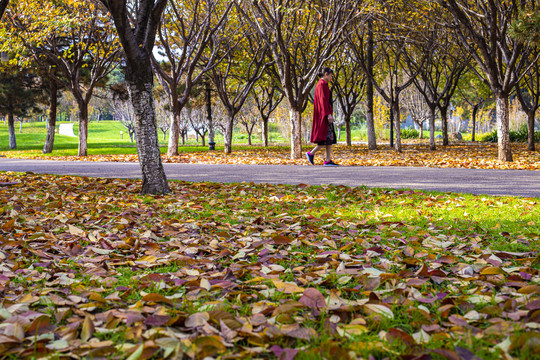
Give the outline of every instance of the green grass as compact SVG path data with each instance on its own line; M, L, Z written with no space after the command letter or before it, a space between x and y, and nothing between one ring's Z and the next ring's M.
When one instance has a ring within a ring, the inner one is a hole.
M74 242L65 224L43 220L71 216L73 225L94 233L97 239L108 239L126 247L114 249L109 258L97 261L100 272L88 274L89 267L84 261L89 254L73 256L56 253L55 267L39 268L39 274L65 272L75 275L69 293L84 297L96 291L105 297L117 292L119 299L93 305L98 313L117 308L123 309L144 303L143 296L152 293L175 297L174 305L163 306L168 315L185 317L220 304L220 309L239 317L251 318L252 305L262 300L278 304L299 300L301 293L289 294L277 291L270 278L261 278L259 249L240 260L231 257L246 245L248 237L270 240L271 236L262 234L267 231L309 241L278 247L271 263L286 268L277 275L280 281L296 282L299 276L309 276L313 281L302 286L316 288L326 297L337 290L340 297L351 301L365 299L367 290L384 292L380 297L395 296L399 301L392 302L393 320L369 313L361 308L349 312L333 311L312 317L309 309L302 308L276 316L273 320L278 328L296 322L315 331L319 337L308 341L287 338L266 339L266 344L300 349L297 359L325 359L330 353L337 357L345 356L339 351L353 351L357 356L398 359L402 355L410 355L411 348L402 342L381 340L380 334L396 328L412 335L424 325L445 323L447 316L439 313L440 301L423 305L429 312L421 311L417 303L395 287L405 280L399 276L393 281L382 281L369 290L366 276L353 276L349 279L336 269L341 261L337 256L320 263L321 251L338 250L341 255L355 256L366 267L379 267L386 262L392 264L383 272L396 275L408 270L413 272L443 255L454 255L459 263L474 264L481 256L494 250L524 252L535 251L540 247L540 202L536 199L466 195L342 186L309 186L170 182L173 194L165 196L142 196L125 186L140 185L138 181L24 174L9 174L21 184L9 190L0 188L0 196L11 200L0 208L0 218L17 209L19 219L15 233L32 238L32 231L55 232L55 247ZM424 346L426 352L460 346L471 350L484 359L498 359L500 355L490 349L508 336L479 336L441 333ZM28 268L43 260L37 254L28 256L23 252L12 251L21 271L5 290L12 297L31 290L55 289L48 279L37 282ZM442 283L428 282L418 289L423 295L449 291L454 302L487 283L481 280L457 282L451 274L452 264L441 268L450 274ZM135 260L141 256L153 254L165 256L196 243L200 253L193 258L180 257L156 266L110 265L117 260ZM133 337L135 325L127 326L119 320L104 331L102 326L95 336L101 340L111 340L116 345L138 343L138 338ZM197 291L200 280L218 272L224 273L228 268L232 269L239 287L230 292L217 289ZM327 320L335 314L347 316L338 326L346 326L353 318L366 320L364 333L339 337L328 328ZM404 240L416 253L427 251L432 259L417 258L417 264L404 264ZM474 307L476 311L502 316L502 305L492 300ZM144 280L149 274L166 274L187 281L180 285ZM136 237L150 229L158 238L146 241L138 253L129 248ZM32 310L54 315L59 310L44 297L32 306ZM163 229L174 223L181 224L186 232L168 236ZM208 251L208 246L215 240L221 249L230 249L231 254L222 256ZM451 247L428 247L427 238L453 242ZM380 247L385 252L374 257L363 257L371 247ZM243 346L255 346L242 339L229 351L240 352ZM451 314L462 316L469 310L456 305ZM182 272L195 266L203 275L186 275ZM88 239L80 239L80 247L99 246ZM511 259L505 266L524 266L520 259ZM484 321L475 325L480 329L486 329L491 323ZM37 221L45 227L36 231L32 221ZM531 262L532 269L540 270L540 262ZM512 331L511 338L519 337L524 331ZM28 241L19 246L33 246L36 242ZM197 263L205 261L213 270ZM61 200L62 208L51 206ZM121 222L122 217L128 219L129 225ZM65 319L54 325L65 326ZM306 269L292 272L298 266ZM264 295L259 285L268 290ZM533 360L536 354L527 354ZM442 358L432 353L434 359Z
M119 121L103 121L97 122L93 121L89 123L88 148L89 155L106 155L137 154L136 144L131 142L126 129ZM28 151L32 153L41 154L46 136L46 122L25 122L19 134L19 122L15 125L17 148L13 151ZM77 155L78 137L71 137L57 134L55 136L54 149L52 155L72 156ZM180 145L180 152L194 152L207 150L208 146L202 146L201 141L197 142L194 138L190 138L186 145ZM10 151L9 146L8 127L4 122L0 122L0 151ZM233 145L240 146L247 146L247 135L239 132L233 136ZM162 132L157 131L162 153L167 152L168 136L164 139ZM215 140L218 145L216 150L223 150L223 136L217 133ZM270 132L271 141L284 142L278 132ZM252 136L253 144L261 145L261 139L257 136ZM78 136L78 123L74 123L74 133ZM57 122L57 128L62 122ZM208 136L206 136L206 145L208 142Z

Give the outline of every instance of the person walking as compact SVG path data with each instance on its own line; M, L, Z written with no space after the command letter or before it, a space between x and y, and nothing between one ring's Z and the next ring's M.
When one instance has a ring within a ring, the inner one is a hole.
M333 103L332 94L329 88L329 83L332 81L334 73L330 68L325 67L319 75L320 79L317 84L315 90L313 120L311 135L311 142L316 144L315 148L305 154L310 164L314 165L314 157L317 152L325 146L326 152L326 157L323 166L332 167L340 166L332 161L332 145L337 143L336 135L334 127L334 120L332 115L333 111Z

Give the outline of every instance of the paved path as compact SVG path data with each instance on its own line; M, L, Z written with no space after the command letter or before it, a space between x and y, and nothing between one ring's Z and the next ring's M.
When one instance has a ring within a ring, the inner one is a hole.
M219 165L197 164L168 164L164 164L168 178L191 181L238 182L304 184L340 184L350 186L366 185L371 187L402 188L443 191L462 193L540 197L540 171L504 170L479 170L473 169L402 167L349 167L327 168L320 166L262 165ZM10 159L0 158L0 171L32 172L54 174L69 174L93 177L141 178L139 163L97 162L78 162Z

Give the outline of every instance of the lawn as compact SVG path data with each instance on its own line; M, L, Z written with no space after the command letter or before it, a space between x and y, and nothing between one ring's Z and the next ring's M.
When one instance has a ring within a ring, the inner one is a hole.
M0 187L0 331L0 358L102 358L157 359L161 358L282 359L377 359L381 358L494 359L516 357L539 360L540 282L540 203L538 199L463 195L331 186L302 186L171 182L172 194L165 196L140 196L140 181L2 173L0 181L17 183Z
M93 121L89 123L88 150L89 155L121 154L136 154L136 146L130 140L125 127L118 121ZM19 133L19 123L16 124L16 132L17 148L15 152L22 152L40 156L46 137L46 122L27 122L23 123L22 132ZM53 154L57 156L77 156L78 138L56 134ZM8 126L0 121L0 152L10 152L8 138ZM207 150L208 146L202 148L201 141L197 142L195 138L191 137L186 145L181 147L181 151L185 152ZM233 144L240 145L247 145L247 135L240 133L233 136ZM158 136L162 149L165 153L168 142L168 135L164 140L162 132L158 130ZM283 141L277 132L271 132L270 139ZM216 134L216 142L223 144L223 135ZM253 142L258 145L262 142L254 135ZM78 124L74 123L74 133L78 136ZM68 122L58 122L57 128L62 123L72 123ZM206 144L209 138L206 137Z

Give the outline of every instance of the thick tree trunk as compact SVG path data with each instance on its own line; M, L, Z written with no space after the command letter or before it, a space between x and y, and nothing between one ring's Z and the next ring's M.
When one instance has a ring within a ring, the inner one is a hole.
M200 138L201 136L202 145L203 147L206 146L205 137L205 135L201 135Z
M269 120L267 117L263 117L262 121L263 123L263 145L264 147L268 147L269 146L269 142L268 125Z
M11 111L8 115L9 143L9 149L16 149L17 146L16 141L16 137L14 123L15 122L13 113Z
M229 118L226 127L224 142L224 151L227 155L232 153L232 142L234 126L234 119L235 115L229 113Z
M299 110L290 110L291 132L291 159L298 159L302 157L302 128L301 130L302 112Z
M448 146L449 144L448 129L448 121L447 114L448 108L443 106L439 108L441 116L442 128L442 133L443 141L442 145L444 146Z
M471 141L475 141L476 131L476 117L478 112L479 106L479 104L476 104L473 109L472 116L472 134Z
M55 81L51 80L50 83L50 92L49 115L47 131L47 134L43 150L43 153L47 154L52 152L54 144L55 132L56 127L57 109L57 85Z
M419 138L422 139L423 139L423 124L421 124L420 127Z
M87 156L88 154L87 144L88 138L88 105L84 100L78 101L79 113L79 137L78 152L78 156Z
M435 122L436 110L433 106L433 108L430 108L430 116L429 120L430 134L430 150L434 151L436 150L435 135Z
M528 145L527 150L530 151L535 151L535 139L534 135L535 127L535 111L532 111L527 114L528 118Z
M153 76L149 59L148 61L140 61L134 66L128 63L126 71L126 78L131 100L134 110L135 118L136 138L138 154L143 178L142 194L164 194L170 192L162 163L157 128L157 124L155 114L153 92Z
M178 104L177 106L178 101L173 96L172 103L174 104L171 118L170 131L167 155L170 156L175 156L179 155L178 149L180 133L180 110Z
M401 135L400 111L399 107L399 103L397 101L392 104L393 116L393 118L395 130L395 150L400 153L402 152Z
M377 149L375 129L374 122L374 89L373 84L368 76L366 87L367 106L366 119L368 142L368 149L373 150ZM368 24L368 36L367 59L367 63L368 71L373 75L373 54L374 50L373 37L373 23L372 19L369 19Z
M503 94L496 94L496 113L497 123L498 145L498 159L501 161L513 161L512 154L510 139L509 134L509 103L508 96Z
M0 19L2 18L5 11L9 3L9 0L0 0Z
M347 146L352 146L351 126L351 118L350 114L347 114L345 120L346 139L346 142Z

